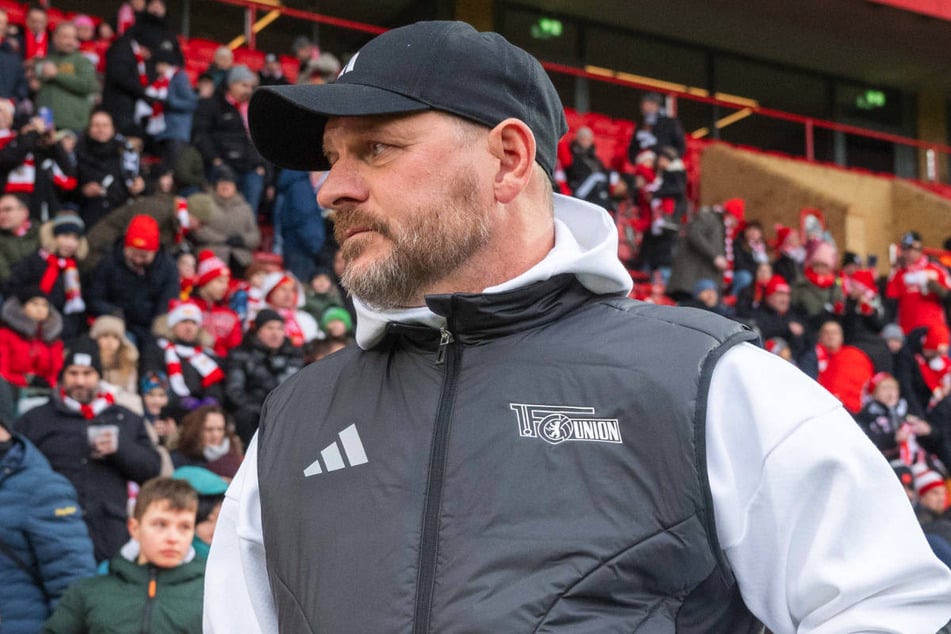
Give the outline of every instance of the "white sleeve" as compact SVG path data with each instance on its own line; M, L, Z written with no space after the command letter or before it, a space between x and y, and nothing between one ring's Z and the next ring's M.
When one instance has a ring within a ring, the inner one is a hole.
M257 472L257 435L251 441L241 466L226 493L216 526L206 570L204 592L203 627L205 634L229 634L235 632L247 634L268 634L278 632L276 611L274 607L266 567Z
M951 620L951 573L932 553L917 522L907 497L889 465L835 398L789 363L746 343L727 352L715 368L711 382L706 425L708 469L718 536L747 606L773 633L890 632L934 632Z

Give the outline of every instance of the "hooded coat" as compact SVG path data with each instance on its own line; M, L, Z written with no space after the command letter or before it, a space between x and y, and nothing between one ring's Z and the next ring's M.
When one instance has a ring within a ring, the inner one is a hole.
M38 323L28 318L20 301L15 297L10 297L3 303L0 316L4 325L0 329L0 377L12 384L22 388L35 383L37 378L44 382L46 387L51 387L56 384L59 373L62 367L64 346L60 336L62 332L62 319L59 313L54 307L50 305L50 315L44 322Z

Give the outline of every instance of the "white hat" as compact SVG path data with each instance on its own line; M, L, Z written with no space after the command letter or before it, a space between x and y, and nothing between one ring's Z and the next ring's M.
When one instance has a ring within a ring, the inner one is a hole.
M168 325L171 329L180 322L190 320L200 325L202 322L202 310L195 304L191 302L183 302L174 307L168 314Z

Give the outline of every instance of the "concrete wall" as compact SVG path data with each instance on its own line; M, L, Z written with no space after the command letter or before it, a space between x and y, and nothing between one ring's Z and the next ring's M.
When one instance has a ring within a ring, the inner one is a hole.
M747 202L747 219L759 219L764 224L768 239L774 238L773 223L798 226L800 209L812 206L823 211L828 227L841 252L848 249L862 255L878 254L881 273L887 272L888 245L896 241L902 232L913 228L921 233L927 246L938 247L951 233L951 201L900 180L847 171L831 167L741 150L722 144L712 144L701 155L700 204L714 204L733 197L745 198Z

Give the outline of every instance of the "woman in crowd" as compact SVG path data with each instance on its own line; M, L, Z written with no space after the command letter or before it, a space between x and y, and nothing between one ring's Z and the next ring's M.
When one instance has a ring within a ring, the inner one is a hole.
M243 458L242 444L234 430L234 425L228 420L225 410L216 406L202 406L186 415L182 421L177 448L171 454L175 468L189 465L203 467L229 481L234 477Z

